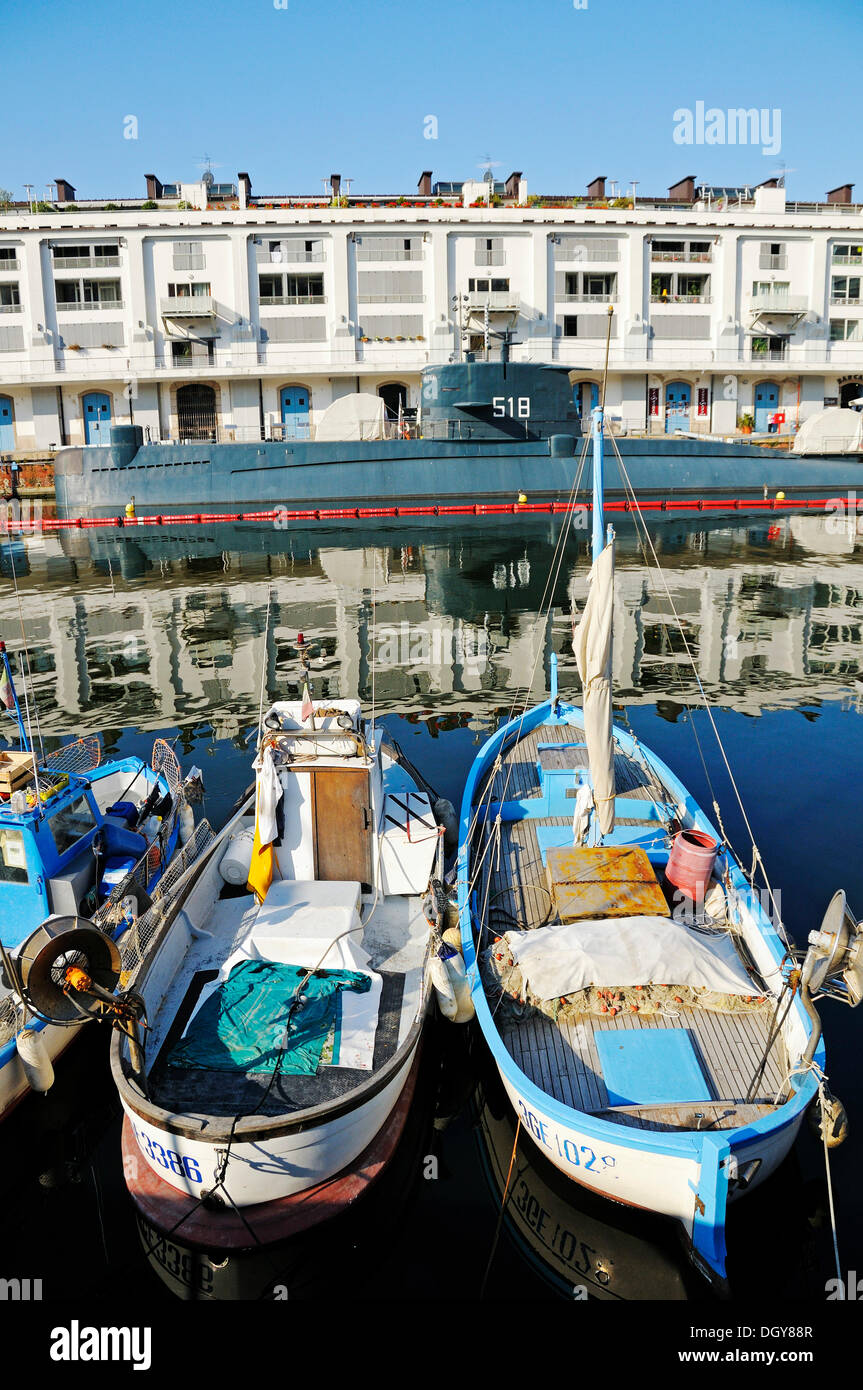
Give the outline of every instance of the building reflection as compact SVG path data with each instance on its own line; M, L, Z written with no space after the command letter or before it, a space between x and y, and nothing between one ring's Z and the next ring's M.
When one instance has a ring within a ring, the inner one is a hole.
M560 524L551 520L519 523L519 531L439 528L408 534L393 530L279 532L268 526L188 527L152 534L137 530L65 532L40 538L3 539L3 576L15 565L44 731L54 733L108 726L153 728L206 719L217 737L233 737L257 715L262 678L269 695L296 693L301 674L296 638L300 631L313 642L312 674L316 695L372 697L380 709L450 708L455 701L490 715L521 697L535 702L547 690L550 652L558 652L561 690L575 695L579 685L571 645L571 624L586 602L589 563L585 537L571 535L562 558L556 553ZM650 532L664 577L660 578L633 529L619 529L615 603L615 697L628 703L687 702L697 697L687 647L707 695L745 713L853 692L863 671L863 536L829 518L792 516L748 526L671 522Z

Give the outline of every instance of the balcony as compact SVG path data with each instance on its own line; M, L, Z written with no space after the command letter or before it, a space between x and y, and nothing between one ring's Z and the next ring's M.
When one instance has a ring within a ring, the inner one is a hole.
M766 346L758 346L750 345L749 354L749 360L754 363L785 362L790 360L790 349L787 343L773 343Z
M104 311L116 311L124 309L124 301L120 299L105 300L70 301L56 302L57 313L71 312Z
M834 252L831 259L831 265L863 265L863 255L859 254L838 254Z
M831 307L858 306L863 304L863 297L855 297L850 296L846 297L831 297L830 302Z
M705 294L678 294L674 295L650 295L650 303L659 305L672 304L709 304L713 302L712 296Z
M262 307L270 306L301 305L315 305L327 303L325 294L320 295L302 295L260 296L259 302Z
M759 294L751 297L750 311L754 317L771 316L790 316L801 317L808 312L808 301L806 296L783 294Z
M0 303L0 314L21 313L23 308L20 302L15 304L7 303Z
M214 317L216 312L215 303L213 296L195 295L162 298L160 302L160 311L163 317L182 318L191 318Z
M388 295L358 295L358 304L381 304L424 303L426 297L422 294L400 294L395 293Z
M761 253L759 256L759 268L768 270L783 269L787 269L787 254L779 254Z
M467 294L467 307L470 312L484 312L486 305L491 313L518 313L520 308L520 297L515 291L474 291Z
M605 294L566 294L556 297L556 302L563 303L586 303L605 304L618 302L618 296L616 292Z
M120 255L112 255L110 256L73 256L69 257L55 256L53 260L54 270L76 270L80 269L120 267Z
M309 251L289 248L282 252L259 251L256 257L257 265L278 265L288 263L323 263L326 259L325 251Z
M712 252L684 252L651 250L651 261L656 262L708 263L712 261Z
M10 259L0 259L0 272L7 271L16 271L20 269L20 261L16 258Z

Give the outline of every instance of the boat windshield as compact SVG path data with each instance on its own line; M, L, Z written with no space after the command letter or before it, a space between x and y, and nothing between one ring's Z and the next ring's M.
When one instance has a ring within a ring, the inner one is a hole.
M26 884L29 880L26 864L23 833L19 830L3 827L0 831L0 882Z
M48 822L53 835L58 854L62 856L97 824L86 795L82 795L75 802L68 804L54 814Z

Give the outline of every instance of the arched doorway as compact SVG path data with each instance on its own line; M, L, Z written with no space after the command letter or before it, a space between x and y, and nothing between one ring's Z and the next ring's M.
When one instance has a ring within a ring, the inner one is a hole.
M195 383L179 387L176 394L178 436L179 440L215 440L217 428L216 394L213 387L203 384Z
M690 423L691 388L688 383L678 381L669 383L666 388L665 399L665 432L669 433L689 430Z
M111 402L110 398L106 393L92 392L82 398L82 409L84 424L85 443L89 445L104 446L110 444Z
M839 405L844 408L851 408L860 411L863 407L852 404L856 399L863 397L863 381L844 382L840 388Z
M378 386L378 394L384 401L388 420L398 420L399 416L404 414L407 404L407 388L403 383L393 382Z
M310 393L305 386L286 386L280 391L280 410L283 438L310 439Z
M766 433L774 415L779 409L779 387L777 383L768 381L759 383L755 388L754 405L754 428L756 433L762 432Z
M0 396L0 452L14 451L15 446L13 404L12 399L6 396Z
M590 419L592 412L598 405L599 388L597 383L592 381L577 382L573 387L573 402L580 415L583 422L587 423Z

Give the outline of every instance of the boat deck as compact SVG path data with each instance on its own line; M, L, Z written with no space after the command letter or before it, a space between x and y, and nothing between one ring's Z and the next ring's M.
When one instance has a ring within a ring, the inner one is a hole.
M659 1014L622 1014L612 1018L584 1013L573 1021L557 1021L530 1009L522 1021L501 1023L500 1036L517 1065L543 1091L569 1107L636 1127L662 1129L737 1127L767 1113L784 1083L789 1065L782 1037L776 1040L754 1094L746 1101L750 1083L760 1066L774 1011L769 998L762 1010L730 1013L685 1006ZM601 1030L650 1029L686 1029L712 1099L705 1103L662 1107L610 1107L595 1038ZM500 823L500 844L489 849L476 891L491 930L498 935L512 929L530 930L559 922L547 881L537 830L538 826L571 826L571 817L549 816ZM537 768L538 744L580 742L580 730L553 724L533 730L503 753L500 766L490 775L484 795L498 801L539 798L542 792ZM626 798L674 802L674 796L657 781L653 773L618 750L615 755L616 793ZM588 765L586 748L569 748L544 752L544 765L571 768ZM645 826L632 818L616 822L620 825ZM740 942L734 942L744 964L749 964ZM491 823L481 837L495 833Z
M183 1035L203 990L217 978L223 965L241 944L258 916L258 904L251 894L224 889L206 922L205 930L196 934L152 1021L147 1040L149 1093L154 1102L177 1113L216 1117L253 1114L270 1118L338 1100L366 1082L390 1060L408 1032L422 1000L423 965L427 932L419 899L381 899L359 939L369 955L371 967L382 981L370 1068L323 1064L314 1075L213 1070L169 1064L167 1058Z

